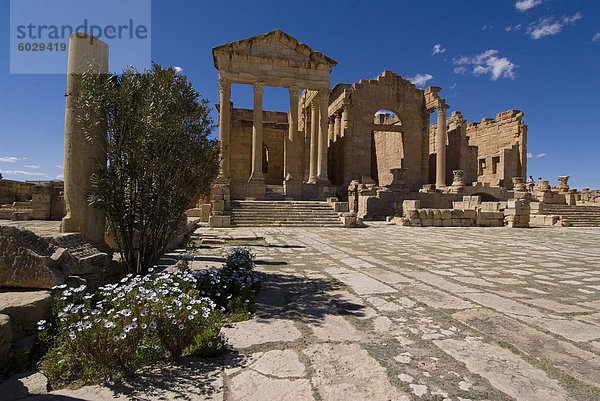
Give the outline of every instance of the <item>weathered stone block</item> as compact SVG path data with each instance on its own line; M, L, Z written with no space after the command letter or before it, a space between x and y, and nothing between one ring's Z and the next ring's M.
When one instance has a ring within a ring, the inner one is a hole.
M348 212L349 210L349 206L348 202L338 202L336 201L331 203L335 212ZM333 198L336 199L338 198Z
M412 226L421 227L421 220L419 219L410 219L409 222L410 220L410 225Z
M410 219L417 219L419 218L419 214L418 210L414 209L409 209L411 210L404 210L404 217L406 217Z
M462 227L461 220L462 219L454 218L451 220L452 227Z
M451 218L454 219L460 219L464 217L464 211L462 210L457 209L453 209L452 211L451 209Z
M464 218L469 219L475 219L477 216L477 211L475 210L464 210L463 213Z
M0 315L6 315L10 316L13 327L13 333L28 335L36 333L37 329L37 321L48 318L50 315L52 303L52 299L49 291L21 291L17 292L11 291L9 292L0 292Z
M450 227L452 226L452 222L451 219L445 219L447 220L442 220L442 226L445 227Z
M436 219L441 220L442 216L441 218L442 213L440 209L433 209L432 212L434 221Z
M13 287L40 288L49 288L63 283L65 278L73 273L76 266L73 261L68 261L66 256L61 252L57 252L59 248L55 245L31 232L20 228L7 226L0 226L0 286Z
M433 220L432 219L428 219L422 219L421 222L421 226L425 227L429 227L432 226L433 222L432 224Z
M420 209L420 200L404 200L402 204L402 207L404 211L414 209Z
M441 209L441 219L444 220L450 220L452 216L452 209Z
M442 220L440 219L433 219L432 224L435 227L441 227L442 225Z
M217 211L224 211L225 209L225 202L222 200L213 200L212 203L212 210Z
M426 209L418 209L418 215L420 219L426 219L428 218L428 214Z
M467 227L471 226L470 219L461 219L461 223L463 227Z

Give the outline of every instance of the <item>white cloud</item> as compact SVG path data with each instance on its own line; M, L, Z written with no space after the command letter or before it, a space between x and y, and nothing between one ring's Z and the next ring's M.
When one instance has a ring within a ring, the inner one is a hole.
M178 66L174 66L176 67L173 67L176 73L178 74L182 73L183 70L184 69Z
M450 88L448 89L454 89L455 88L457 84L455 83L454 83L448 87Z
M33 169L37 169L41 166L35 165L25 165L22 167Z
M593 36L592 41L600 41L600 32L598 32Z
M470 72L474 75L478 76L483 75L490 74L492 80L496 80L501 77L515 79L516 77L514 70L517 66L505 57L498 57L498 50L491 49L474 56L461 56L454 59L453 62L455 66L454 71L456 73L465 73L472 67Z
M536 40L546 36L549 36L557 34L567 25L574 25L576 21L580 20L583 16L579 11L577 13L571 16L563 16L562 18L558 19L554 17L549 17L541 19L537 22L532 24L527 28L526 33Z
M515 2L515 7L519 12L524 12L542 3L542 0L519 0Z
M540 153L536 155L535 155L532 153L527 153L527 158L541 158L547 156L547 154L545 153Z
M424 86L427 82L433 78L433 76L429 74L418 74L413 77L408 78L409 81L417 86Z
M519 31L522 27L522 24L516 24L518 25L511 26L507 26L505 27L505 31L510 32L512 31L513 32Z
M8 157L0 157L0 162L7 162L11 163L15 162L19 160L19 158L10 156L6 156Z
M488 30L493 30L494 28L494 26L490 24L485 24L482 28L483 31Z
M439 53L443 53L447 50L443 48L442 48L441 44L435 44L432 50L432 55L441 54Z
M64 174L60 174L55 177L54 178L54 179L59 180L64 180Z
M44 173L41 173L31 172L20 170L0 170L0 173L10 175L16 175L35 176L40 176L38 177L48 176Z
M61 165L55 165L54 167L59 169L63 169L63 166Z

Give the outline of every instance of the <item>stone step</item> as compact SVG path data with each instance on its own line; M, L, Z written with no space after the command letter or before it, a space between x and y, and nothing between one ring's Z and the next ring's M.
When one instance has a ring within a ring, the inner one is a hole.
M231 201L231 224L237 226L278 226L319 227L323 226L330 227L339 227L343 225L338 216L337 212L334 211L331 205L325 202L311 201L274 201L265 200L261 201Z
M577 227L600 227L600 207L596 206L580 206L558 205L553 205L544 205L544 209L547 214L558 215L569 220L572 226Z

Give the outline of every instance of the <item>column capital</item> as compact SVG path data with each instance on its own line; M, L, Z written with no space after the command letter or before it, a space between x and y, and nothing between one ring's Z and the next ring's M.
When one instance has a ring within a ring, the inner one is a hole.
M318 110L319 106L319 101L317 97L314 98L316 99L314 99L310 102L310 106L311 110Z
M265 84L264 82L253 82L253 88L255 92L262 92L264 88Z
M295 97L299 97L299 87L294 85L295 86L291 86L288 88L290 96L294 95Z
M325 97L328 101L329 97L329 90L328 88L326 89L322 89L318 90L318 97L324 99Z
M231 83L231 81L226 78L222 77L218 77L220 78L218 79L220 91L229 91Z

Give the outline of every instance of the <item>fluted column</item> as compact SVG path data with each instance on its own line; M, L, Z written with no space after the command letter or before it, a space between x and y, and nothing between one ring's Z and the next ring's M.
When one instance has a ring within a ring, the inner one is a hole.
M285 180L294 180L299 178L297 160L298 136L298 112L299 88L296 86L289 87L290 109L288 116L289 131L288 135L286 152L285 157L286 175Z
M230 137L230 123L231 119L230 112L230 94L231 82L225 78L221 77L219 79L220 95L219 118L219 137L221 148L221 163L220 176L226 179L230 179L230 159L229 155Z
M324 184L329 184L327 168L328 136L328 112L329 90L325 89L319 91L318 95L319 99L320 119L320 132L318 142L318 156L317 177L317 181Z
M334 138L334 130L335 118L333 117L329 117L328 120L328 143L329 143L333 142Z
M252 172L250 177L250 181L259 181L264 180L262 169L263 141L263 95L264 83L260 82L255 82L253 85L254 98L253 121L252 150Z
M308 183L315 183L317 179L317 168L318 148L318 144L319 118L318 100L316 97L311 104L311 126L310 149L310 162L309 178Z
M446 170L446 137L447 133L446 120L446 111L447 107L442 99L440 99L437 109L437 120L436 143L436 188L441 188L446 186L445 178Z

